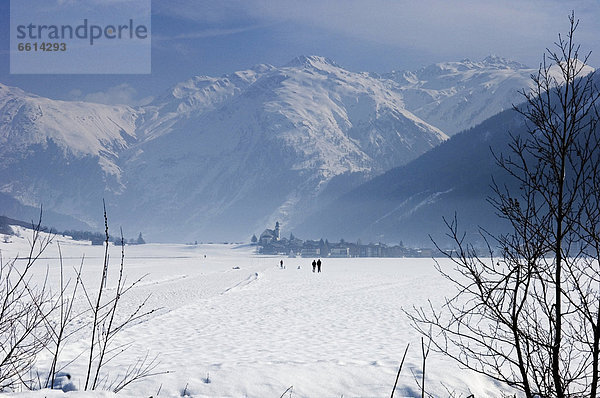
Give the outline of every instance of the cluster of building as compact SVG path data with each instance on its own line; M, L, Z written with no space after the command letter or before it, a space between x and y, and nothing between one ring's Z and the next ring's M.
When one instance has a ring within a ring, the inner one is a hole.
M295 237L291 233L289 238L281 237L281 230L280 223L276 222L274 229L266 229L257 239L253 239L258 246L258 252L262 254L277 255L285 255L291 257L301 256L302 257L433 257L437 252L429 248L409 248L405 247L401 244L395 245L389 245L382 243L375 243L363 244L359 241L355 243L343 241L343 239L336 243L332 243L327 240L302 240Z

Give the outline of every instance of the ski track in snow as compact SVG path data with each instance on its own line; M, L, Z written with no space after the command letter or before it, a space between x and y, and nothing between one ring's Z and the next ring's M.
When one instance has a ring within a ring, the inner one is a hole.
M284 258L286 269L279 269L279 258L254 255L250 247L235 248L230 245L185 246L181 245L145 245L125 247L125 272L131 281L148 274L123 300L121 308L122 316L132 310L150 293L149 307L162 309L147 319L128 328L117 339L114 344L133 343L131 347L107 366L112 378L147 352L159 355L160 365L157 370L170 372L130 385L119 395L148 397L160 391L160 397L182 396L183 389L192 397L276 397L293 385L293 397L380 397L389 395L406 345L411 344L395 396L421 396L412 374L420 371L420 337L411 327L402 309L427 304L427 298L439 303L443 294L450 295L453 289L434 271L432 259L323 259L323 273L312 273L311 258ZM500 390L484 377L460 370L457 365L432 353L428 362L428 385L435 396L448 396L440 381L466 396L499 396ZM84 251L93 258L84 266L84 279L94 288L103 247L84 246L66 241L60 245L69 267L80 263L77 259ZM84 360L80 358L66 370L72 374L76 386L82 384ZM3 258L12 258L26 243L17 241L10 244L0 243ZM82 334L79 341L72 342L65 352L65 362L84 349L86 340ZM47 260L42 264L50 269L50 282L56 281L58 265ZM112 259L119 259L118 248L111 248ZM47 396L39 392L28 394L35 397ZM111 273L109 287L116 281Z

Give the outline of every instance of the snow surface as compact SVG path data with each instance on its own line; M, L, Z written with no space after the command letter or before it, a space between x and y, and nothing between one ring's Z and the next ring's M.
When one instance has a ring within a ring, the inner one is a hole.
M116 343L133 343L132 347L106 366L112 378L147 352L159 355L160 363L158 370L170 373L146 379L123 390L118 396L183 396L183 392L192 397L278 397L292 385L291 397L385 397L391 393L399 363L408 343L410 347L394 396L416 397L421 394L413 373L420 378L421 358L420 336L412 329L402 308L425 305L429 298L436 304L453 292L453 287L436 273L431 259L382 259L378 258L324 259L322 273L312 273L309 258L288 258L256 255L251 245L181 245L149 244L140 246L127 246L125 256L126 273L130 282L147 273L142 283L123 299L122 315L131 310L150 293L149 306L162 308L148 319L125 330ZM435 397L460 396L500 396L501 388L485 377L463 370L439 354L431 353L427 363L427 388ZM103 247L59 238L66 269L78 265L85 253L84 279L91 287L96 286L102 262ZM43 278L47 267L50 271L50 284L58 281L57 249L55 242L38 263L36 278ZM5 259L28 252L27 231L19 229L21 237L12 237L12 243L0 243L1 255ZM69 344L62 359L65 364L84 349L86 336L82 335ZM80 387L84 373L83 358L79 358L65 370L71 374L74 385ZM17 397L61 397L60 391L14 392ZM108 393L70 392L69 397L106 397ZM116 270L121 248L111 246L112 267ZM38 370L44 371L48 358L41 357ZM109 287L116 282L113 273L107 282ZM279 269L279 260L284 259L285 269Z

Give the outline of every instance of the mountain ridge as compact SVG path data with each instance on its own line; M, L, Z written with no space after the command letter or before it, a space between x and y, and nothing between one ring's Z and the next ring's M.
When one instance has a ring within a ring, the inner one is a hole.
M530 69L516 62L491 56L476 62L468 60L436 64L413 71L379 74L348 71L333 61L321 56L300 56L280 67L264 64L217 77L196 76L175 85L148 104L137 108L52 100L0 85L0 142L11 143L0 147L0 192L28 206L39 204L94 226L102 224L97 214L101 197L106 199L113 218L120 224L139 231L152 240L242 239L279 220L289 230L305 225L336 199L376 176L410 163L448 138L444 130L454 133L462 126L474 127L487 113L497 113L514 101ZM409 204L436 202L454 193L445 189L404 199L396 204L396 213ZM385 213L375 217L383 223ZM375 225L370 232L377 234Z

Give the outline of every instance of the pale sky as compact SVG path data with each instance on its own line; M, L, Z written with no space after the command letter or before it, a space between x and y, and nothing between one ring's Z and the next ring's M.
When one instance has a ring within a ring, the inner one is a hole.
M9 75L9 0L1 0L0 11L2 18L0 34L0 83L19 87L34 93L55 98L138 104L160 94L174 84L196 75L218 76L261 63L284 65L298 55L323 55L349 70L381 72L406 69L414 70L433 63L466 59L479 60L492 54L537 67L547 46L551 48L559 33L568 30L568 14L573 10L580 23L576 38L584 52L593 51L589 63L596 68L600 63L600 0L561 1L557 0L432 0L414 1L392 0L159 0L152 1L152 73L148 75ZM96 0L47 0L64 3ZM126 0L109 0L116 3Z

